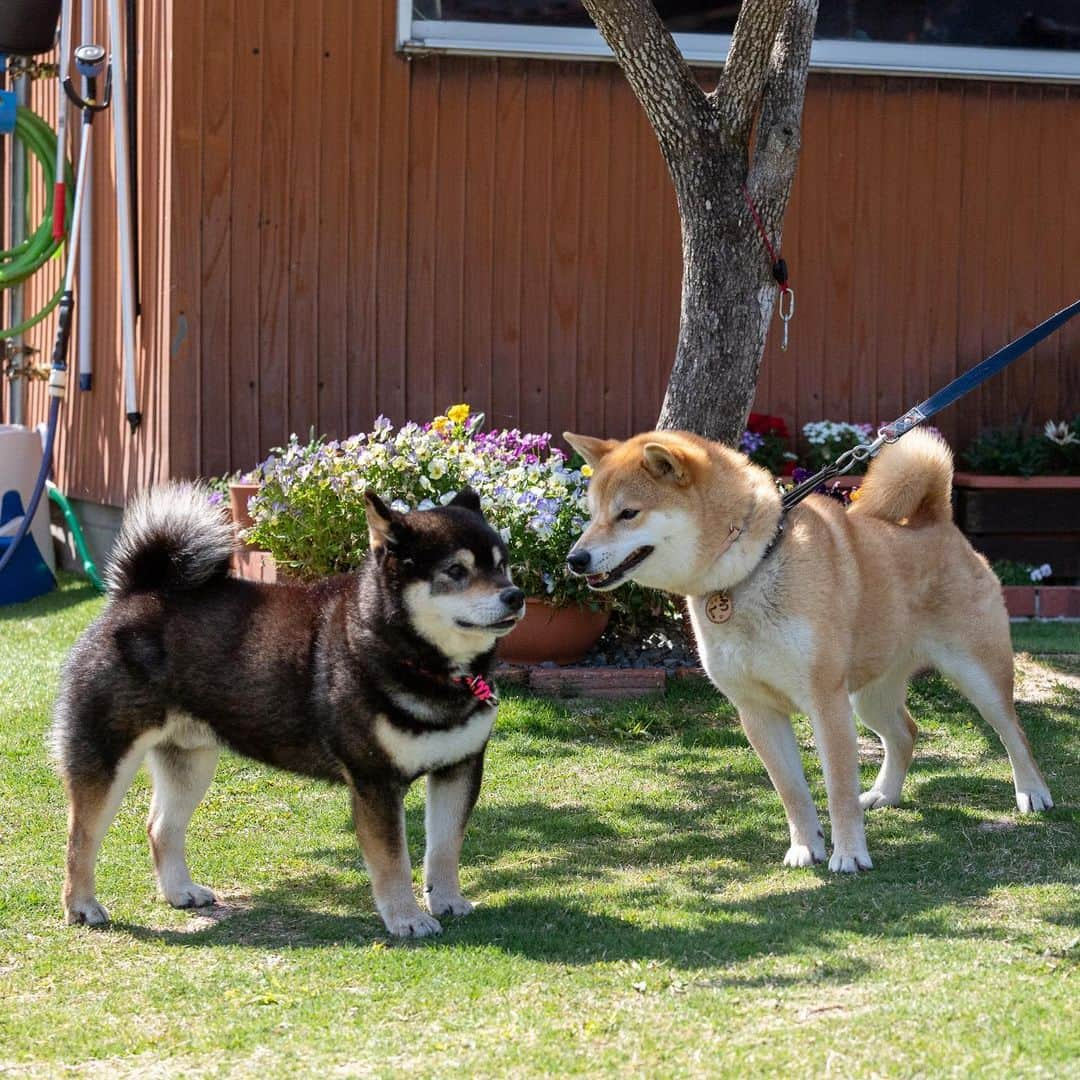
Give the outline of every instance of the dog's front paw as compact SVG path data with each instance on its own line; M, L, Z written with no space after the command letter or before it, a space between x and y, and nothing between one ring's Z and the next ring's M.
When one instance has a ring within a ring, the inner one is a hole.
M789 867L810 867L824 862L826 855L824 844L812 846L792 843L784 857L783 865Z
M899 796L895 797L876 788L872 788L860 795L859 800L860 807L865 811L866 810L898 805L900 801Z
M417 938L425 937L439 934L443 931L440 923L433 917L424 913L417 905L413 910L384 914L383 919L389 933L395 936Z
M76 925L99 926L109 923L110 917L107 910L94 899L65 902L65 920L68 925Z
M830 871L842 873L856 873L861 870L871 870L873 865L869 855L865 850L850 853L835 850L829 861L829 867Z
M1043 787L1034 787L1028 790L1016 790L1016 800L1019 811L1023 814L1046 811L1052 808L1054 804L1048 788Z
M458 893L452 894L433 888L426 893L426 903L432 915L439 916L453 915L462 916L470 914L474 909L474 905Z
M189 882L170 890L164 894L165 898L170 905L176 908L198 908L212 905L216 903L216 897L212 889Z

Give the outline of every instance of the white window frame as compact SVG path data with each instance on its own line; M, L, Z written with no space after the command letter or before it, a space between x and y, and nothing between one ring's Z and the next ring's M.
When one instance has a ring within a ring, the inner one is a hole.
M810 64L811 70L867 74L1080 83L1080 51L888 43L829 39L813 41ZM596 29L475 22L412 19L412 0L398 0L397 47L406 54L448 53L483 56L509 56L555 59L612 60L612 54ZM700 66L718 66L723 63L731 40L728 34L675 33L674 38L688 63Z

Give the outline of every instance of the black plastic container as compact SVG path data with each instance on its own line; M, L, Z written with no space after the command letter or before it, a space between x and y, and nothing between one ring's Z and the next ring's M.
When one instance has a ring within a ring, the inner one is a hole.
M54 47L56 30L62 0L0 0L0 54L32 56L50 51Z

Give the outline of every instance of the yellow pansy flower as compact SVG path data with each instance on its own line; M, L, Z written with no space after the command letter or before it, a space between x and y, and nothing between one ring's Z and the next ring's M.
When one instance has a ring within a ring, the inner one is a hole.
M457 423L462 423L467 419L470 414L470 407L466 404L462 403L453 406L447 410L446 414L450 421Z
M451 427L451 419L446 416L436 416L432 422L432 426L435 431L440 434L444 434Z
M593 474L593 470L591 466L585 463L581 468L581 473L583 477L590 478Z

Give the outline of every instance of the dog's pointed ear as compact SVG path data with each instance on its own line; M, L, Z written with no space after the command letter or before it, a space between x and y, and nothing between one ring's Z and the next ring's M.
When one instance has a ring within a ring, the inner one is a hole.
M395 519L395 514L371 488L365 492L365 504L370 546L373 551L377 552L384 548L392 548L399 540L399 528Z
M667 446L658 442L651 442L644 445L642 463L647 472L654 478L658 480L670 479L680 486L686 485L690 480L689 464L685 455L679 448Z
M564 432L563 437L568 444L583 457L588 465L593 468L597 468L603 457L618 445L618 441L613 439L602 439L568 432Z
M472 488L467 486L458 491L448 505L455 507L460 507L478 513L482 514L482 510L480 498L476 491Z

